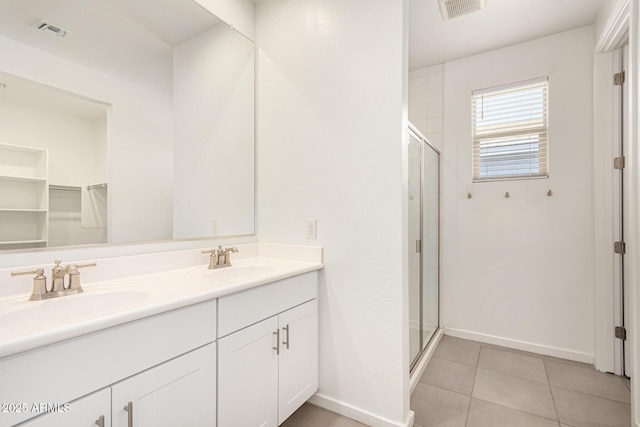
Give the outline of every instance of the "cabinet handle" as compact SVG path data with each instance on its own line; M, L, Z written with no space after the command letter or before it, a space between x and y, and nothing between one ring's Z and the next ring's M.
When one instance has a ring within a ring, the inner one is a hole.
M105 419L104 415L101 415L95 422L95 424L99 427L105 427L104 423Z
M124 407L124 410L128 412L128 417L127 415L128 423L128 427L133 427L133 404L134 403L130 402Z
M282 328L286 333L286 339L287 340L283 341L283 345L286 345L286 349L289 349L289 324L288 324Z
M276 346L271 349L276 350L276 354L279 355L280 349L280 331L278 328L274 333L273 331L273 335L276 335ZM131 427L130 425L129 427Z

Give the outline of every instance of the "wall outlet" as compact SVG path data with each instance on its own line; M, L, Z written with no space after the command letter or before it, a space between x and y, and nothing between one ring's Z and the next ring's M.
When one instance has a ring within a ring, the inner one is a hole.
M211 235L216 236L220 234L219 222L218 219L212 219L211 222Z
M315 219L308 219L306 222L306 239L316 239L317 237L317 220Z

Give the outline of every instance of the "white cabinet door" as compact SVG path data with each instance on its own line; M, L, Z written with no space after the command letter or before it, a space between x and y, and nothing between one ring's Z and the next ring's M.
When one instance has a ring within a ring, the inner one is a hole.
M318 388L318 327L317 300L313 300L282 313L279 316L280 335L279 382L279 425L283 422L316 392Z
M112 411L113 427L156 427L199 426L216 427L216 355L215 342L143 372L112 386Z
M106 427L111 426L111 390L108 388L96 392L92 394L71 402L68 407L58 406L57 411L46 414L20 424L21 427L58 427L62 426L69 427ZM29 408L33 411L45 411L48 409L39 407L37 408Z
M278 330L278 317L271 317L218 340L219 373L218 378L218 415L219 427L276 427L278 423L277 409L278 405L278 357L276 347L278 342L275 334Z

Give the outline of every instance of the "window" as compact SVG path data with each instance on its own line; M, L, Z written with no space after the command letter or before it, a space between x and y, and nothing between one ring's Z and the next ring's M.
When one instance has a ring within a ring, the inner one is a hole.
M541 177L548 177L548 79L545 77L538 79L497 87L473 91L472 96L473 167L474 182L487 180Z

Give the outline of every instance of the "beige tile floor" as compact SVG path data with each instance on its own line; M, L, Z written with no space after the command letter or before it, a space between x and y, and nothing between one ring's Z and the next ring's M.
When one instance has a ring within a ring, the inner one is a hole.
M440 343L411 398L411 408L416 414L416 427L626 427L630 426L630 395L628 381L616 376L596 371L593 366L445 336Z
M631 425L629 381L616 376L596 371L593 366L445 336L440 343L424 374L411 397L411 408L415 413L415 427L626 427ZM363 424L306 403L284 423L282 427L359 427Z

